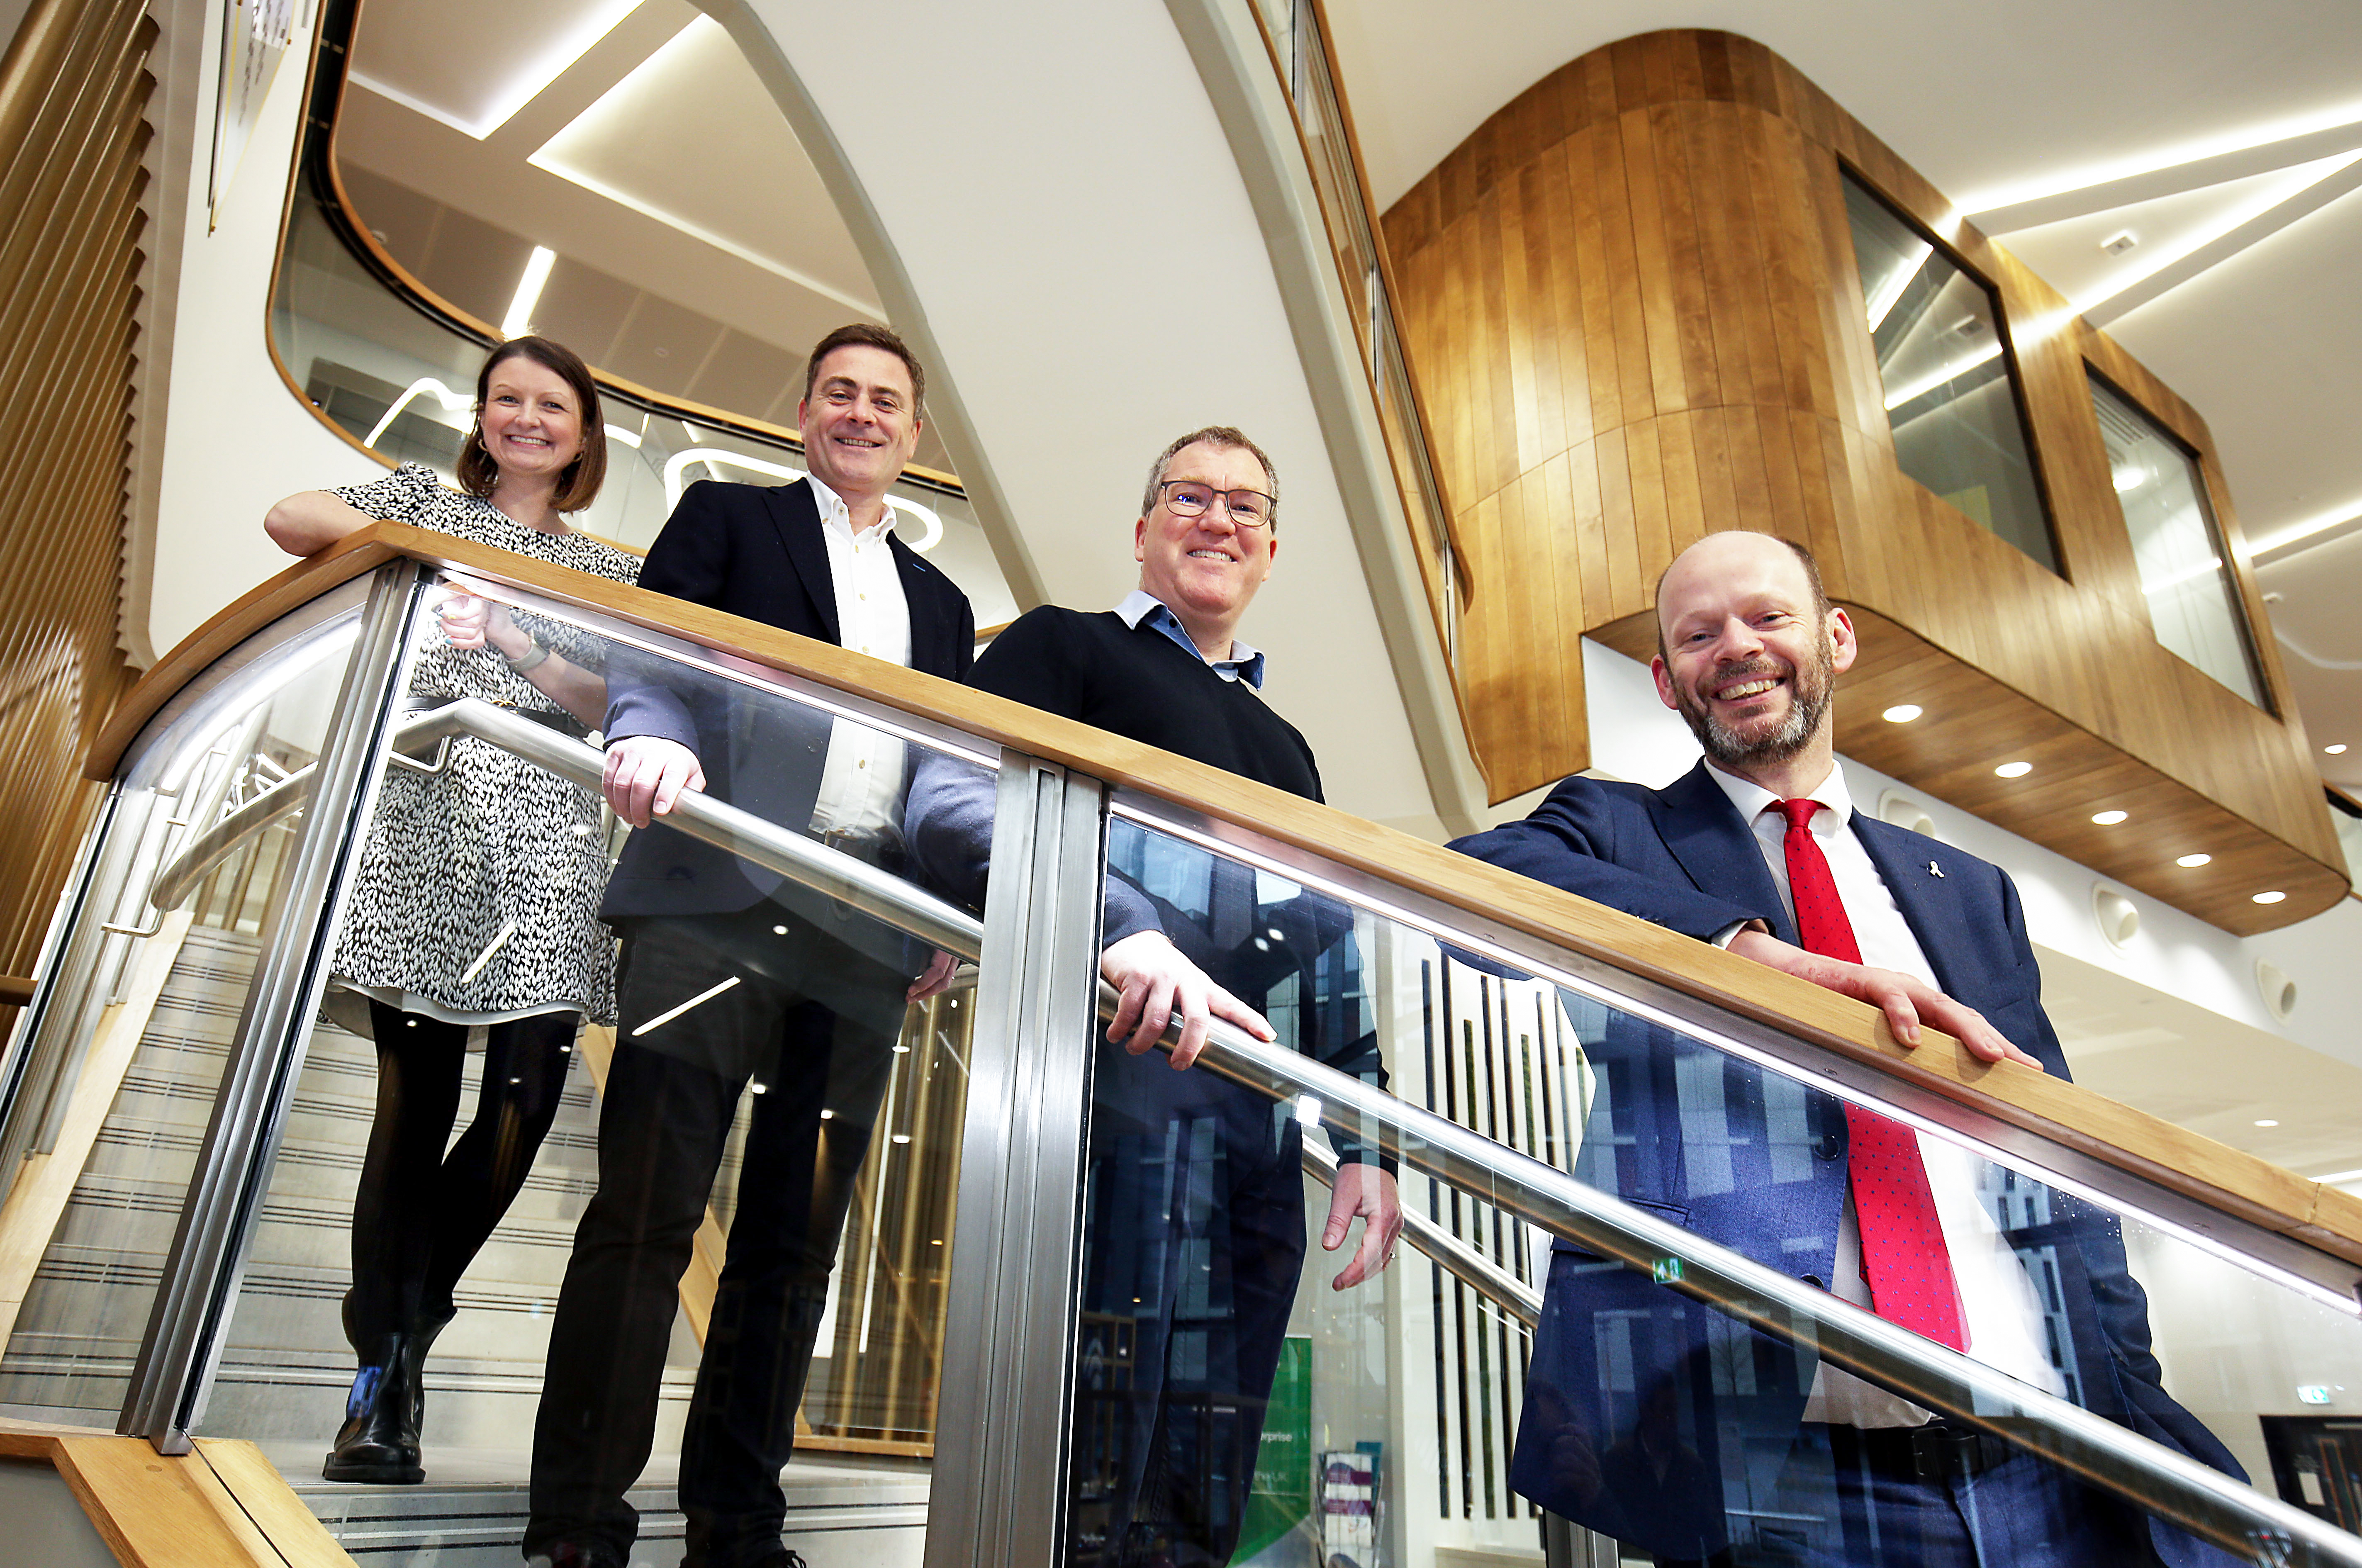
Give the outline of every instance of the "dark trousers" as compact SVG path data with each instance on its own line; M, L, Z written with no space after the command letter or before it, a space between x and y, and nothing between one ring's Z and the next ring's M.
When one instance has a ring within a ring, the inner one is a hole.
M1072 1530L1077 1562L1215 1568L1229 1562L1242 1529L1269 1397L1306 1249L1299 1128L1267 1099L1198 1072L1174 1074L1161 1057L1132 1058L1103 1043L1098 1056L1089 1158Z
M1794 1568L2118 1568L2155 1562L2146 1527L2125 1504L2089 1487L2058 1465L2020 1452L1979 1474L1921 1479L1904 1477L1863 1461L1849 1431L1808 1423L1801 1428L1771 1509L1781 1520L1763 1525L1758 1546L1735 1553L1738 1563Z
M572 1011L540 1014L489 1026L476 1115L456 1143L449 1143L462 1092L468 1028L371 1001L370 1010L379 1061L375 1113L355 1200L352 1236L353 1283L345 1308L346 1331L358 1350L390 1333L437 1326L451 1315L456 1285L518 1193L557 1113L580 1017Z
M688 1264L741 1092L758 1084L727 1247L682 1444L679 1500L689 1522L690 1562L735 1568L778 1551L786 1506L779 1484L850 1197L890 1074L908 977L766 904L744 916L696 922L651 922L627 933L619 981L622 1024L603 1097L599 1136L600 1187L582 1216L557 1309L535 1440L526 1552L569 1541L626 1554L636 1532L637 1513L623 1499L650 1456L679 1281ZM650 1029L664 1013L733 980L726 990Z

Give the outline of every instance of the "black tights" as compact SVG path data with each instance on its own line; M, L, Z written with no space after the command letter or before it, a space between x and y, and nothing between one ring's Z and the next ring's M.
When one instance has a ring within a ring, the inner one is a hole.
M358 1348L386 1333L437 1325L451 1314L456 1284L519 1192L559 1106L579 1016L572 1012L544 1013L489 1026L478 1109L471 1123L446 1154L462 1089L467 1028L370 1002L380 1071L375 1117L356 1197L352 1237L354 1284L346 1307L347 1330Z

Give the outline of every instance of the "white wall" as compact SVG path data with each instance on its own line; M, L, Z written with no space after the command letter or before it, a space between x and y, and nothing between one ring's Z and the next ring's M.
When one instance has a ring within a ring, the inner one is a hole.
M302 406L274 369L266 348L270 282L304 82L309 34L298 39L280 69L222 212L220 226L208 232L205 180L192 178L172 351L149 627L154 648L160 656L217 611L292 562L262 534L261 519L270 504L290 492L376 477L383 469L346 445ZM211 98L200 109L197 146L211 145Z

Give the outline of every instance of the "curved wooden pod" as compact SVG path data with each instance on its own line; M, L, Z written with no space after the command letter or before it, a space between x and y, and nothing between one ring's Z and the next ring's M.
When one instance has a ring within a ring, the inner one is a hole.
M1678 29L1628 39L1560 67L1495 115L1385 215L1407 350L1429 405L1442 471L1479 591L1462 625L1462 688L1470 731L1497 801L1588 766L1578 638L1588 634L1640 658L1653 650L1650 589L1673 554L1713 528L1758 527L1808 542L1863 633L1867 655L1838 710L1846 753L2235 933L2274 929L2329 908L2348 883L2204 423L1786 62L1729 33ZM1905 213L1997 291L2062 568L2056 576L1899 471L1846 215L1845 170ZM2156 640L2086 383L2088 363L2198 453L2275 712L2248 704ZM1927 709L1918 724L1882 724L1879 709L1906 700ZM2030 778L2004 786L1991 768L2019 756L2037 763ZM2090 821L2111 807L2136 812L2114 831ZM2200 849L2214 857L2200 875L2173 863Z

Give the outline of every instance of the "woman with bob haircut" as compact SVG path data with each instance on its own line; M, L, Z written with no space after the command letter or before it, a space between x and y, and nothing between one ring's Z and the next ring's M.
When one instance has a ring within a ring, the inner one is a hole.
M556 1114L580 1022L613 1021L613 941L595 912L608 871L599 794L562 780L486 742L458 737L434 771L388 767L337 935L326 1010L340 1024L374 1039L379 1068L376 1110L354 1204L351 1287L344 1297L343 1326L360 1364L324 1475L337 1482L420 1483L424 1357L455 1311L454 1287L519 1190ZM569 527L565 515L590 505L605 475L606 446L597 389L581 359L550 340L527 336L496 346L478 374L476 416L456 467L462 494L414 463L370 483L292 495L270 510L265 529L290 554L309 555L380 519L392 519L632 584L637 558ZM579 739L602 723L606 694L600 640L581 629L487 601L460 582L418 635L405 704L414 711L476 697ZM469 1035L480 1027L486 1050L474 1120L445 1153L459 1106Z

